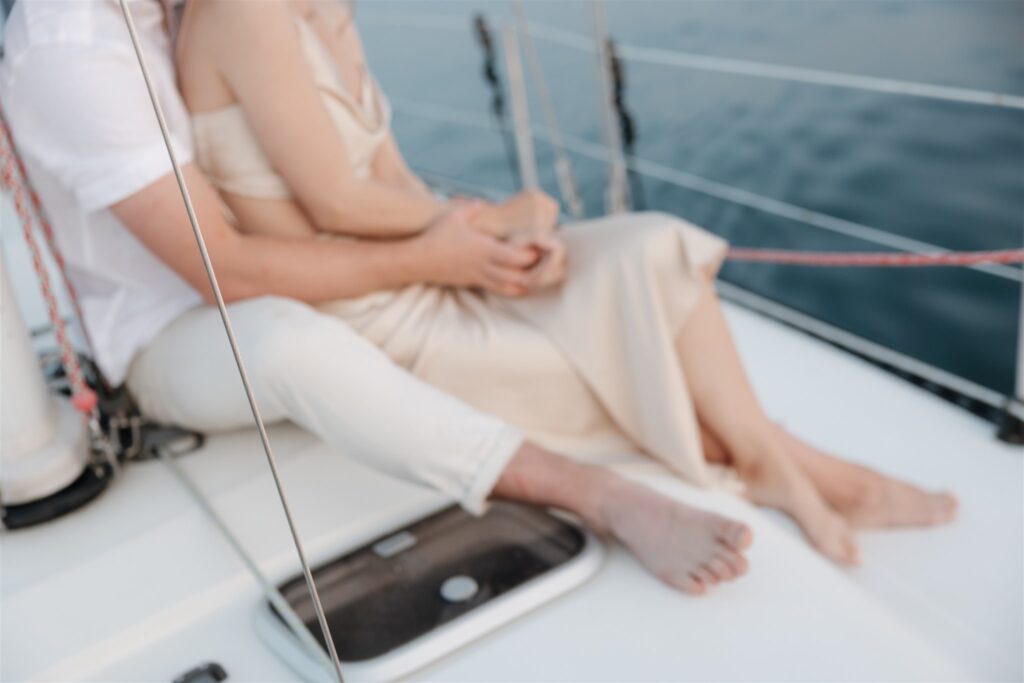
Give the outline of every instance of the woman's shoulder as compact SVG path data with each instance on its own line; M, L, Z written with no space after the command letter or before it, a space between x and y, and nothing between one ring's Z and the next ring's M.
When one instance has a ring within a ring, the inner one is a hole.
M280 36L282 31L293 32L293 22L311 12L310 0L267 0L261 1L219 0L189 0L185 16L191 16L192 27L205 34L229 41L236 39L246 40L249 45L258 45L260 37Z
M228 84L232 74L249 73L257 62L270 63L281 62L274 54L294 49L298 38L294 25L304 7L296 0L268 0L255 2L238 0L190 0L186 6L175 52L180 87L191 111L208 111L235 104L234 92Z

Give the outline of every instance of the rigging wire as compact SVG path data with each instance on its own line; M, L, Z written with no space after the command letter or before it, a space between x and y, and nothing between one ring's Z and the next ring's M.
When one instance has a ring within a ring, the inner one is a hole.
M951 251L940 246L820 212L693 174L652 161L633 156L627 159L627 165L641 175L659 181L841 235L895 250L917 253L945 253ZM436 104L392 98L392 104L396 111L406 115L444 122L454 125L489 129L491 123L487 119L466 111ZM564 143L567 149L577 155L597 161L607 160L609 152L606 146L569 134L564 134ZM1020 269L997 263L977 263L966 266L976 271L1020 283L1024 280ZM538 129L533 132L537 138L544 138L546 131Z
M505 105L504 89L498 73L493 37L490 29L483 14L476 14L473 20L474 32L483 52L482 74L492 94L491 105L492 114L496 125L501 132L507 164L516 189L522 189L523 184L514 145L514 141L511 137L511 127L508 120L508 114Z
M676 50L619 43L619 54L627 61L645 64L815 85L992 107L1024 110L1024 96L1005 92L991 91L817 69L684 52ZM583 52L594 52L593 41L585 35L539 22L531 22L530 27L537 39ZM454 24L444 26L440 20L429 22L432 28L454 30ZM383 12L379 15L386 17L389 13Z
M334 641L286 497L267 433L236 339L230 319L182 171L172 145L168 128L139 40L133 18L127 4L127 0L119 0L120 6L166 148L208 279L259 435L279 498L313 603L321 630L339 683L345 683Z
M257 582L276 611L306 647L311 655L321 660L323 665L329 669L331 665L326 655L310 630L279 591L262 572L256 562L210 503L197 485L177 461L175 456L168 452L166 448L158 448L156 454L179 481L210 522L214 525L236 553L251 575Z
M538 53L529 31L522 0L512 0L520 32L525 45L527 61L537 90L548 132L548 137L555 156L555 173L560 192L573 218L583 217L583 207L574 173L562 139L561 130L539 59Z

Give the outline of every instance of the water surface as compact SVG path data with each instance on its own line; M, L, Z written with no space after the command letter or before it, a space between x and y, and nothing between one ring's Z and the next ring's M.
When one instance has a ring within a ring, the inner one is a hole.
M627 100L640 129L637 156L709 179L949 249L1018 249L1024 241L1024 111L632 63L627 64ZM607 3L610 32L622 43L734 58L1024 95L1024 3L1013 0L768 1L635 1ZM1021 284L966 269L818 269L739 264L726 266L722 277L875 341L1007 394L1013 390ZM491 97L480 76L481 54L470 29L471 16L482 11L495 27L511 18L511 4L500 1L368 0L359 5L359 18L371 63L386 90L397 102L423 102L486 117ZM730 239L736 245L829 250L878 250L878 246L647 178L643 187L648 206L678 214ZM510 189L514 186L499 133L485 128L462 127L415 115L399 107L395 122L400 140L414 166L482 185ZM574 135L600 143L595 62L592 54L536 40L562 128ZM589 7L581 2L536 0L524 4L529 19L587 35L590 29ZM591 216L601 212L605 164L574 154L573 160ZM543 183L556 192L548 148L537 145ZM535 90L531 91L534 123L542 123Z

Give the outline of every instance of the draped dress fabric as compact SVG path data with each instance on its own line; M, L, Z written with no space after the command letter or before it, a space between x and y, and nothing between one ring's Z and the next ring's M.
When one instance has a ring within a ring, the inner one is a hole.
M486 412L502 418L545 447L586 460L605 461L637 449L657 458L695 484L708 485L718 479L704 461L694 408L674 345L703 285L697 270L717 270L725 256L726 242L692 225L665 214L640 212L572 223L559 229L569 253L567 280L557 287L516 300L477 291L421 284L320 305L321 312L340 317L414 375ZM294 195L264 155L239 106L192 116L197 161L218 188L249 197L291 199ZM295 21L312 75L359 177L368 177L375 152L390 128L390 107L373 78L365 72L363 97L357 99L347 92L332 57L305 19Z

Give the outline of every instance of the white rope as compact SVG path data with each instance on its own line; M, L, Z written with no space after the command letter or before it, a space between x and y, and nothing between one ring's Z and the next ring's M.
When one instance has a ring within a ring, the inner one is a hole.
M710 56L673 50L617 43L618 54L625 60L640 63L833 87L1011 109L1024 110L1024 96L1001 92L949 86L898 79L867 76L848 73ZM466 31L466 21L462 17L410 12L386 11L366 11L361 16L361 22L388 26L404 26L454 31ZM539 22L528 22L529 31L538 39L572 49L587 52L594 52L593 41L587 36Z
M926 242L898 235L870 226L840 218L722 183L637 157L627 157L628 166L638 173L670 184L849 237L888 248L913 253L946 253L948 249ZM421 103L393 98L392 103L395 110L405 114L452 124L487 129L491 127L488 118L473 113L440 105ZM607 151L604 146L570 134L564 134L563 145L572 152L599 161L607 160ZM968 268L1016 282L1024 281L1021 269L999 264L975 264ZM546 139L544 131L535 129L532 134L539 139Z

